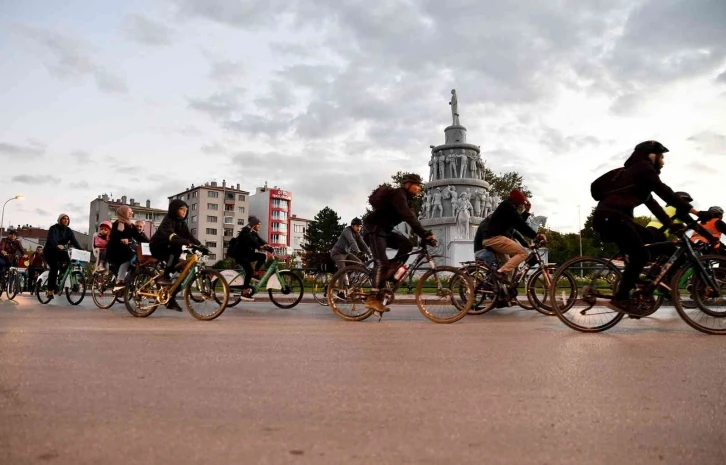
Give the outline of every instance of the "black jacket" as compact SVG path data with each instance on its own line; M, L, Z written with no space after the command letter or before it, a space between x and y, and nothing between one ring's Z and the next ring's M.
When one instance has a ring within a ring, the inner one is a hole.
M531 214L525 211L521 215L517 210L517 208L511 200L506 199L497 207L490 217L486 232L482 232L480 241L498 236L512 237L514 230L518 231L523 235L530 238L534 238L537 234L525 221ZM477 241L476 236L481 235L478 228L475 238L475 246Z
M56 249L58 245L67 245L70 243L75 249L82 249L70 227L57 224L55 224L49 228L46 243L44 247L44 252L46 252L50 249Z
M694 207L676 195L672 189L661 181L659 176L660 172L648 158L648 154L634 153L624 164L625 169L613 189L618 189L613 192L607 193L597 206L595 211L601 214L613 214L632 220L634 216L634 209L644 203L663 225L670 227L672 221L664 210L653 197L650 193L655 193L668 204L675 207L679 215L683 212L688 212Z
M238 241L235 247L235 256L240 258L249 257L255 254L257 249L261 248L268 243L260 237L258 233L249 226L243 227L238 236Z
M197 245L201 244L191 233L184 218L177 217L177 210L183 206L188 206L185 202L179 199L175 199L170 202L168 213L163 219L159 227L150 240L150 246L158 250L164 247L171 247L180 248L189 244L190 242Z
M381 202L384 205L380 208L376 208L364 218L364 223L366 231L372 231L378 229L391 232L398 224L405 221L419 237L424 238L431 235L431 231L425 230L415 215L410 203L413 197L402 187L400 188L392 189Z
M132 245L121 243L122 239L134 240L137 242L149 242L137 230L133 225L120 222L118 220L113 223L106 251L106 256L109 263L119 265L128 261L135 255L135 251Z

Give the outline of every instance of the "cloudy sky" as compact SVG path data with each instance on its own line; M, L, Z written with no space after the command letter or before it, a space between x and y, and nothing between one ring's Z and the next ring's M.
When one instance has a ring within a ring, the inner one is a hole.
M456 87L462 124L468 127L469 142L480 145L488 166L497 171L520 170L533 193L534 212L548 216L553 229L575 231L581 203L583 220L592 205L588 184L603 171L620 165L636 142L657 138L670 149L662 179L675 188L689 190L700 208L726 203L722 182L726 155L726 3L722 0L562 0L558 2L466 0L136 0L121 2L24 0L0 3L0 163L3 175L0 202L21 192L27 199L7 204L4 221L48 226L60 212L70 213L78 229L86 229L89 202L104 191L164 205L167 197L193 184L225 179L251 191L266 180L294 192L293 213L310 218L327 204L346 220L364 211L368 191L400 169L426 173L430 145L443 144L443 130L450 122L449 91Z

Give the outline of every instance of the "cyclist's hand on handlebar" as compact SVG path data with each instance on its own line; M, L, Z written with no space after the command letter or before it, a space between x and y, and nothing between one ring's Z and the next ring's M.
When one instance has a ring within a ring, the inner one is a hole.
M547 240L545 235L540 233L535 236L535 242L547 243Z
M701 221L707 221L713 218L713 216L710 212L706 211L698 211L697 216L700 222Z
M672 223L669 229L672 233L677 236L681 236L682 235L686 232L687 228L686 224L680 223Z
M57 248L61 250L63 250L67 247L63 245L57 245Z

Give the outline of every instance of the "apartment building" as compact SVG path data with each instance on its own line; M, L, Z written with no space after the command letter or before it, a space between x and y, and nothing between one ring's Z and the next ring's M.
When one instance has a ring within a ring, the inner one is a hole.
M187 222L193 235L211 250L210 260L214 261L223 259L231 238L237 235L248 220L251 198L248 191L241 190L239 184L229 186L224 179L220 185L215 181L196 186L193 184L187 189L182 192L169 197L169 201L176 199L184 200L189 206Z
M289 255L290 238L289 231L290 219L289 215L291 210L292 202L292 193L281 189L277 187L269 188L266 182L263 187L257 187L255 193L251 195L249 204L250 214L258 217L262 223L259 235L264 239L275 249L275 253L281 256L285 256Z
M293 214L290 218L290 239L289 254L293 256L301 256L303 252L302 246L305 244L305 233L309 224L312 220L301 218Z
M167 209L152 208L150 200L147 199L144 206L143 206L133 198L127 200L127 196L123 196L119 199L112 199L107 194L103 194L90 202L90 207L88 229L91 238L97 230L100 223L107 220L113 222L117 219L116 211L120 206L125 205L132 207L134 213L133 217L134 221L142 220L145 224L144 231L149 238L156 230L167 213Z

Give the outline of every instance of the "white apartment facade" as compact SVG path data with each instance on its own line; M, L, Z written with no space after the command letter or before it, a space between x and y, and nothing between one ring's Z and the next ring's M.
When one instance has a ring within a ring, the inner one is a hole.
M293 214L290 218L290 236L289 255L299 257L302 255L303 251L302 247L305 243L305 233L309 224L312 220L301 218Z
M127 196L123 196L119 199L112 199L107 194L103 194L90 202L90 207L88 225L88 233L91 238L97 230L100 223L107 220L113 222L117 220L116 210L122 205L126 205L132 208L134 213L133 217L134 221L143 220L145 225L144 231L149 238L154 233L167 213L167 209L160 209L151 207L151 202L147 199L144 206L137 202L132 198L127 200Z

